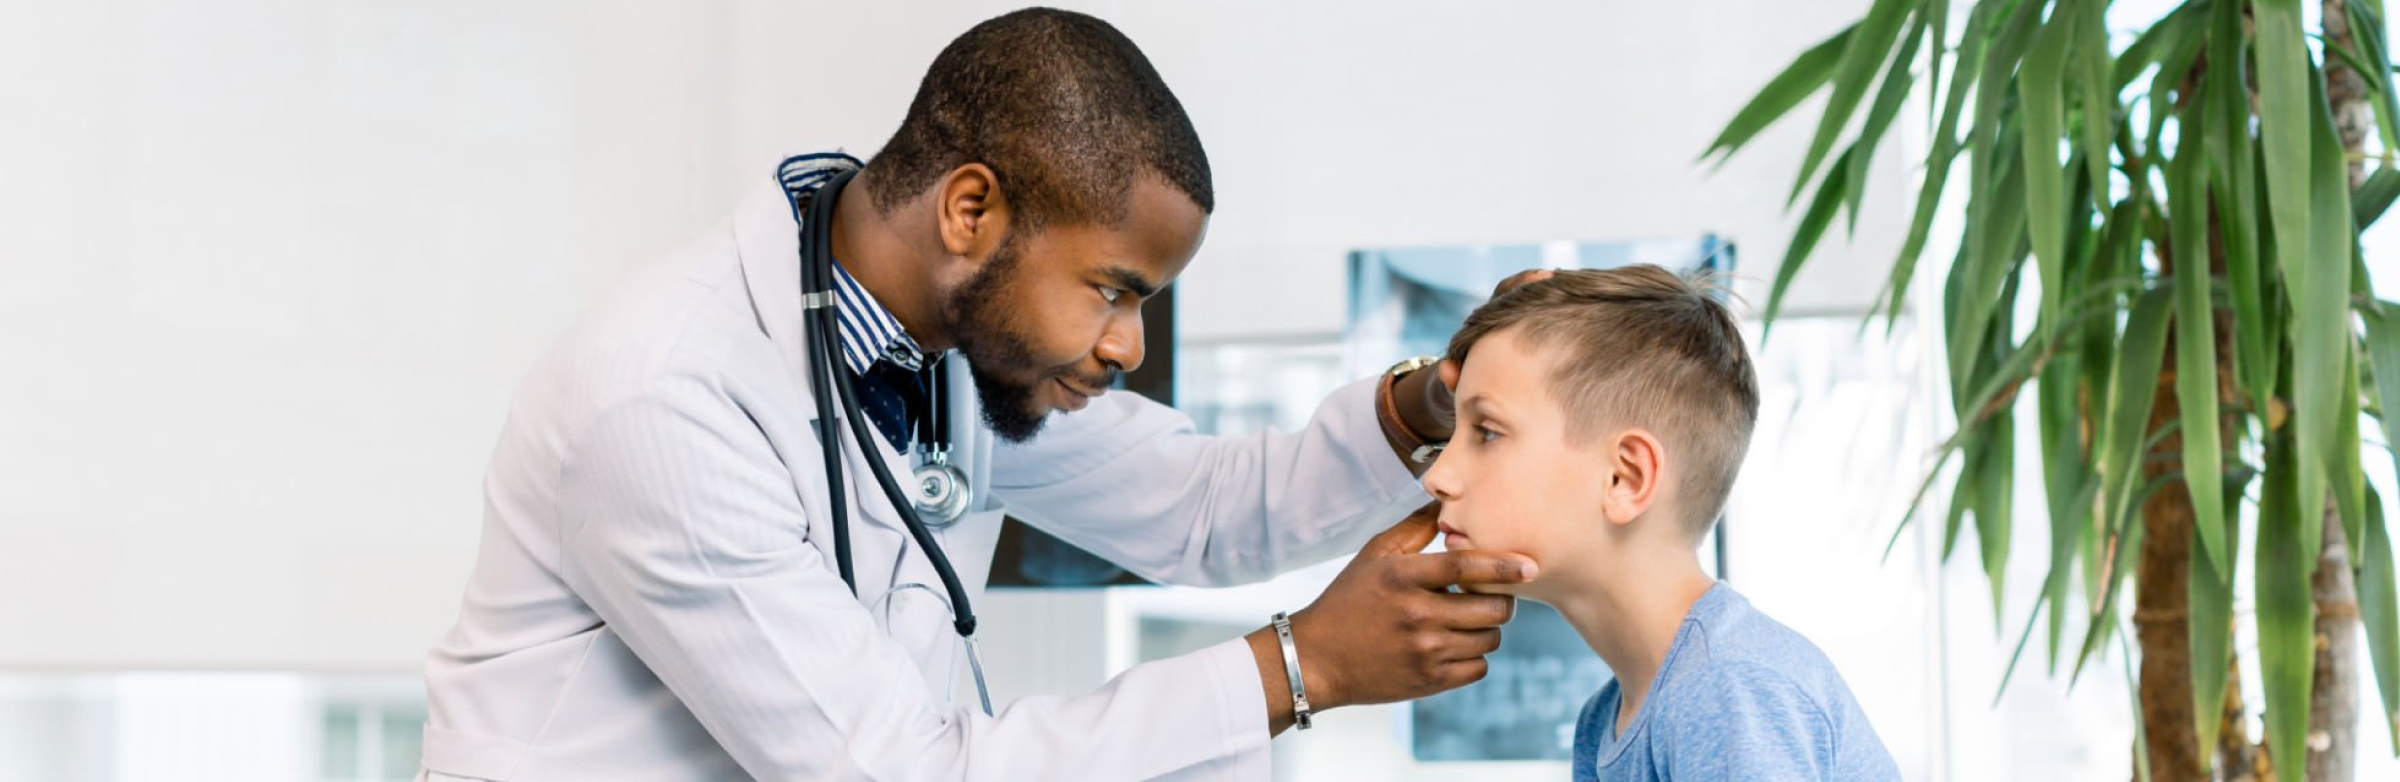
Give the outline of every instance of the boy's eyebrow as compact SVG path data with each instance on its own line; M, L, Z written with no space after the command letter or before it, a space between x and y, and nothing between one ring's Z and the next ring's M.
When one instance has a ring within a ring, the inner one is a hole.
M1485 417L1493 417L1494 410L1499 406L1485 392L1478 392L1463 400L1462 407L1472 410Z

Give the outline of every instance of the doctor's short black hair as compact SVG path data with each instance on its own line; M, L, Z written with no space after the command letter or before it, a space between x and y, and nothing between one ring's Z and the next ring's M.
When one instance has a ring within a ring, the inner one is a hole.
M979 162L993 169L1022 226L1035 231L1048 224L1119 224L1129 215L1128 196L1135 175L1153 174L1191 199L1205 213L1214 212L1212 178L1205 152L1183 107L1136 45L1108 23L1087 14L1033 7L983 21L944 47L927 71L898 131L865 167L876 207L885 213L917 197L958 166Z

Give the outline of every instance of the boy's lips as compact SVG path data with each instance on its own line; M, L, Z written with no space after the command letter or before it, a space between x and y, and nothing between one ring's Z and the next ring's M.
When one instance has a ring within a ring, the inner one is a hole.
M1468 535L1445 521L1437 520L1437 529L1444 537L1446 546L1453 546L1458 542L1463 542L1468 539Z

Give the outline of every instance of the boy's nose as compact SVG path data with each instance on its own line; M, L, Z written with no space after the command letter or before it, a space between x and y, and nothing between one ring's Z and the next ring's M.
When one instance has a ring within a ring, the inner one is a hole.
M1428 494L1446 503L1456 501L1459 497L1459 486L1453 470L1446 467L1449 462L1447 450L1444 450L1421 478L1421 484Z

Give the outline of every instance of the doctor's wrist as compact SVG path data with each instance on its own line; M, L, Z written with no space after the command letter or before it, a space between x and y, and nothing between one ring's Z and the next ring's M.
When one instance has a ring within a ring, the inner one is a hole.
M1295 726L1296 717L1286 664L1278 632L1274 626L1268 625L1253 631L1245 637L1257 666L1266 707L1270 737ZM1298 647L1303 682L1311 713L1320 713L1347 704L1333 678L1322 668L1322 664L1309 659L1310 646L1302 617L1295 614L1290 619L1295 642Z

